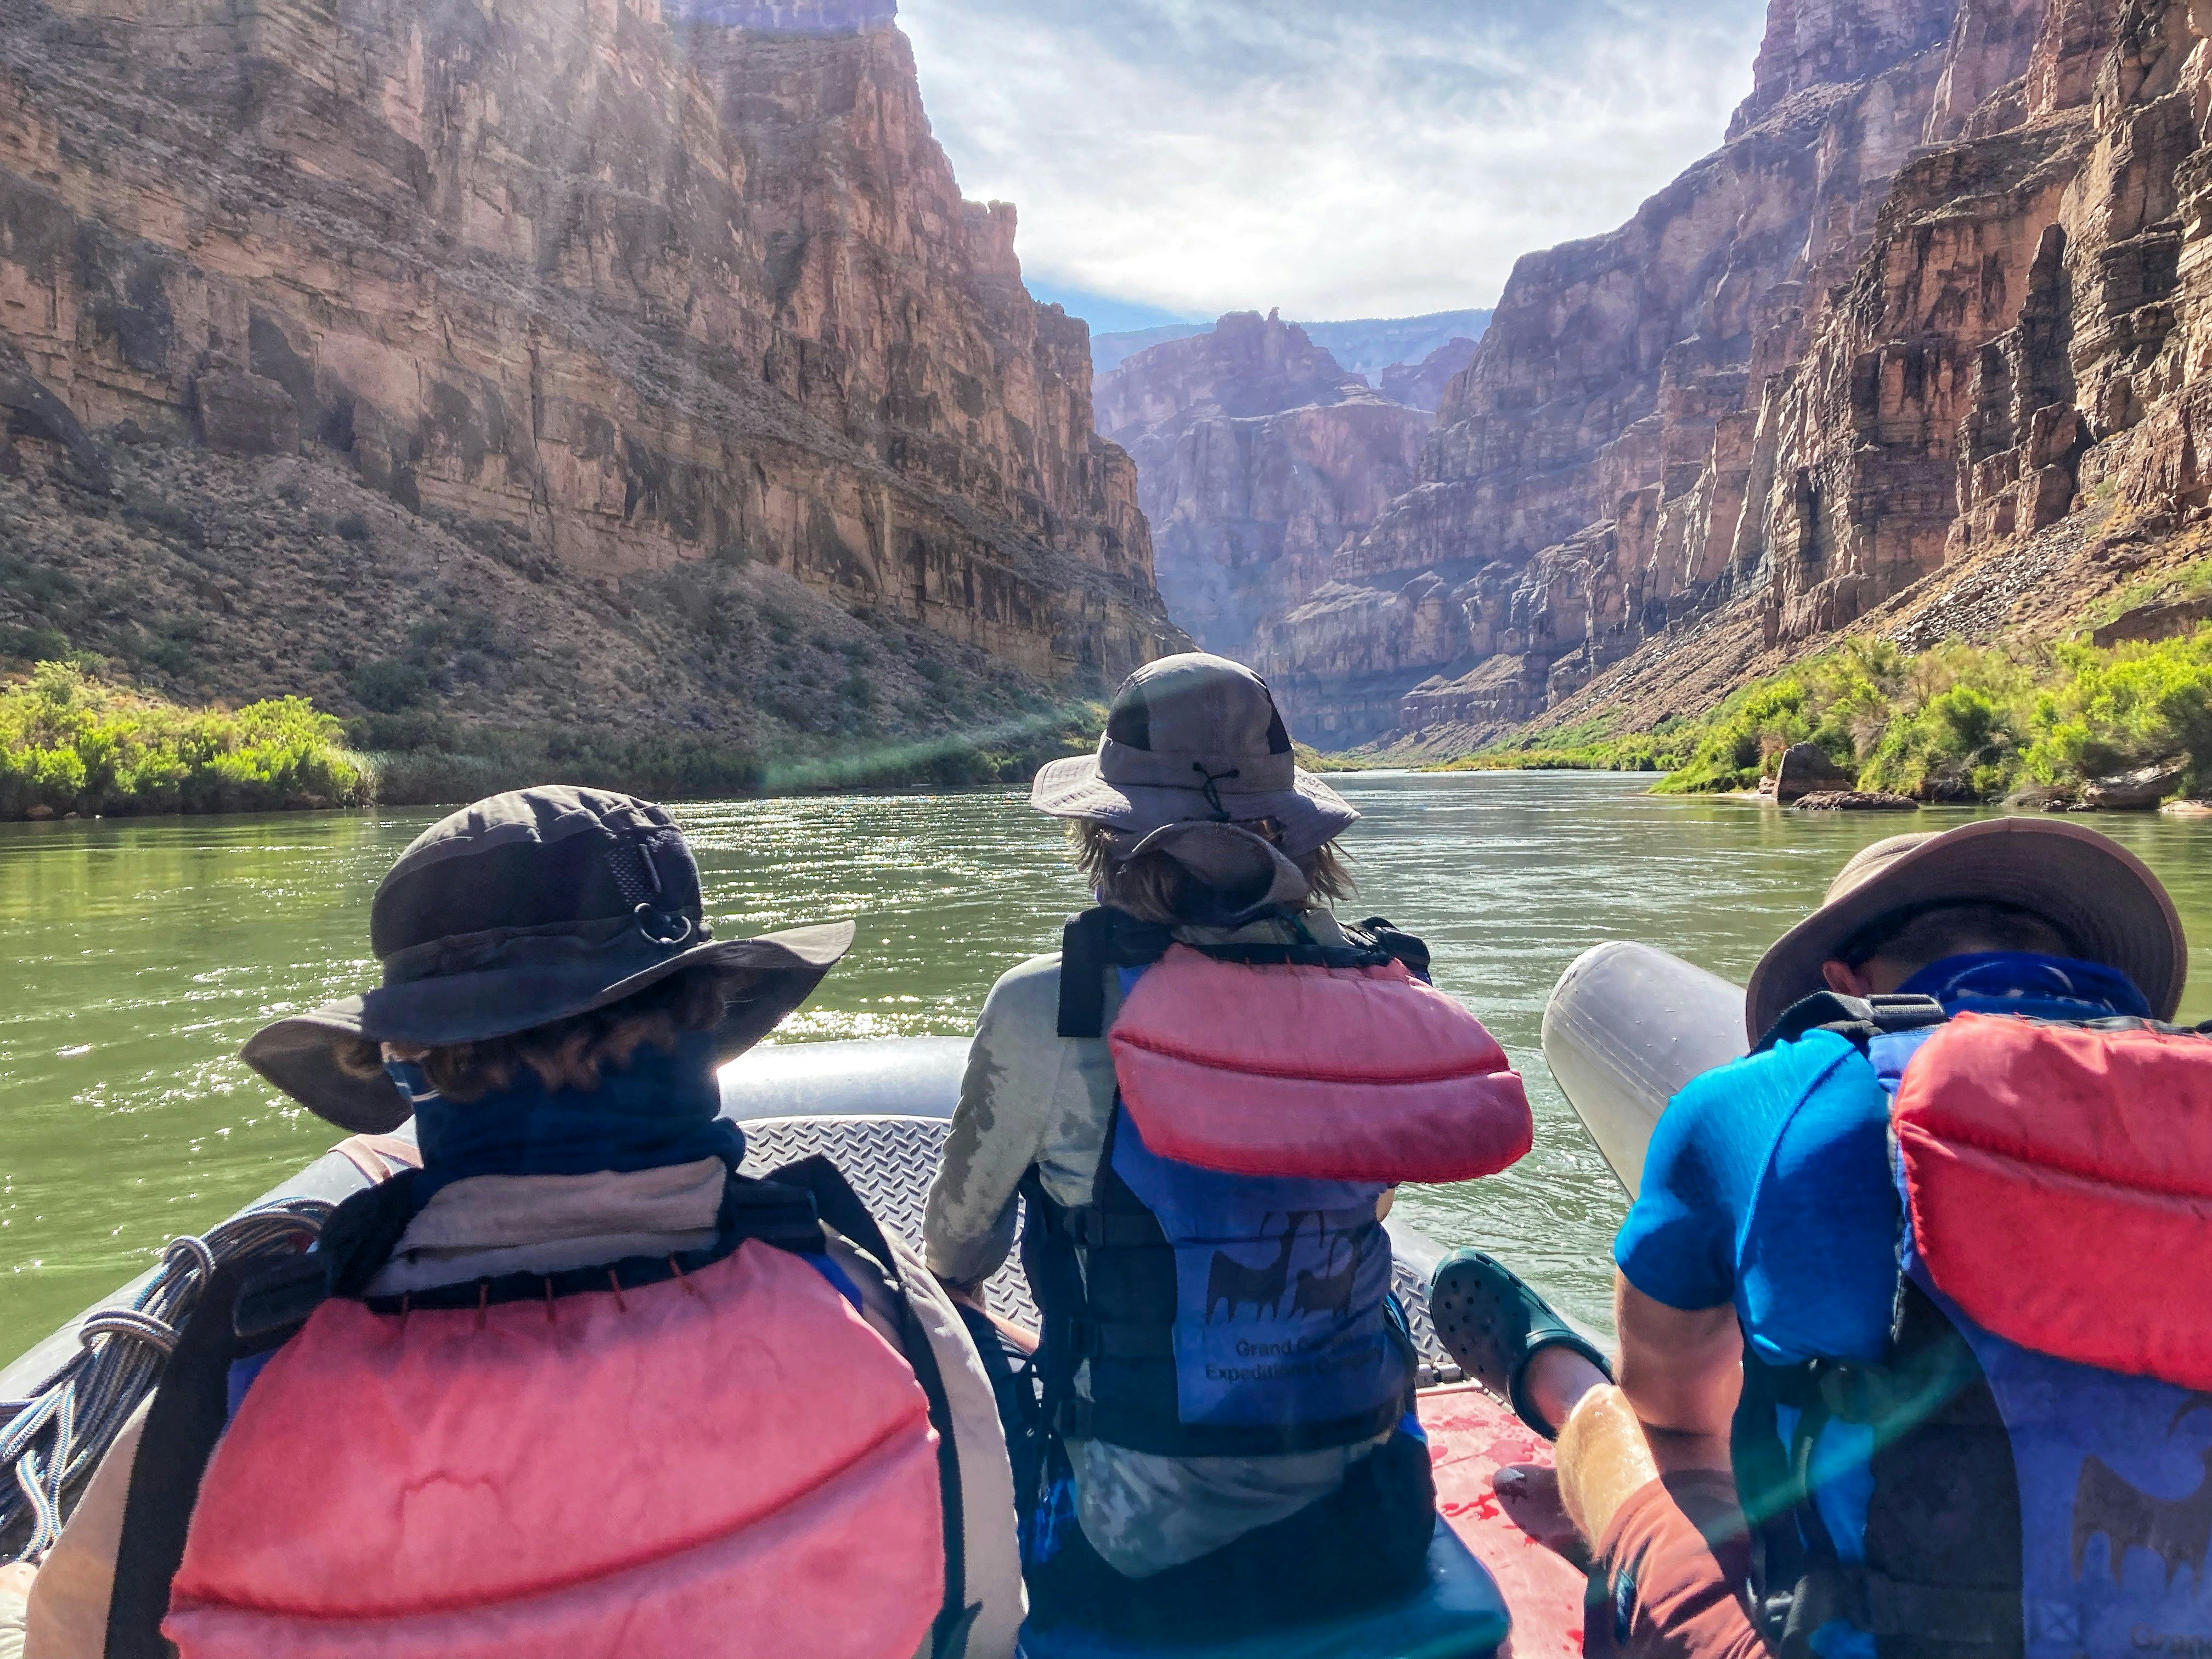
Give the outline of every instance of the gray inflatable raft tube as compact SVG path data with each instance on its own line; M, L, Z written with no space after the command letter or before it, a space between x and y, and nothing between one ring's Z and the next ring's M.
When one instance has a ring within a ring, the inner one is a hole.
M1553 1078L1631 1197L1637 1196L1649 1140L1668 1101L1694 1077L1745 1054L1745 992L1728 981L1656 947L1628 941L1609 941L1590 949L1571 963L1553 991L1543 1016L1540 1044Z

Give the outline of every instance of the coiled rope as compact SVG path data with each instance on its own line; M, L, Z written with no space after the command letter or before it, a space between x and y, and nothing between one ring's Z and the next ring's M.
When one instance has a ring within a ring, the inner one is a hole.
M317 1236L334 1205L317 1199L284 1199L226 1220L203 1237L179 1237L167 1246L154 1274L129 1304L97 1310L79 1326L80 1350L29 1400L0 1400L0 1468L13 1477L0 1487L0 1539L12 1537L27 1519L28 1540L0 1560L40 1560L62 1530L64 1495L103 1457L133 1412L157 1385L179 1334L218 1266L238 1260L283 1259Z

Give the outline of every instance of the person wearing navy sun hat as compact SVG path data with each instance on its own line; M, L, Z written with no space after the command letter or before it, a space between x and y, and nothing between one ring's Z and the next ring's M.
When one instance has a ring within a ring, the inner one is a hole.
M381 984L268 1026L245 1046L249 1065L331 1123L374 1137L413 1124L422 1160L340 1204L305 1255L223 1264L183 1327L149 1405L117 1438L31 1587L31 1650L212 1656L404 1648L519 1659L570 1650L675 1656L726 1650L734 1628L762 1651L906 1659L919 1652L1012 1659L1024 1610L1009 1471L991 1382L962 1318L904 1242L885 1235L826 1158L744 1174L744 1136L721 1112L718 1070L800 1006L852 944L849 921L726 941L714 936L694 853L665 808L612 792L547 786L479 800L419 836L377 887L369 919Z

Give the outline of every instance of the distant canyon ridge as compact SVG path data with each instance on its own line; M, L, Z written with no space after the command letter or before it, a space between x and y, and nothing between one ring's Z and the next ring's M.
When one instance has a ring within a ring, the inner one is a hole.
M1208 329L1098 337L1093 361L1116 365L1097 378L1093 404L1099 428L1130 453L1139 470L1140 501L1154 537L1158 586L1173 618L1205 647L1248 661L1256 659L1264 628L1332 580L1335 555L1370 530L1385 507L1414 483L1423 445L1447 388L1472 358L1489 313L1468 311L1412 319L1302 325L1254 313L1228 313ZM1335 339L1339 351L1325 349L1316 336Z
M1088 328L1024 289L1012 205L965 202L923 110L911 52L885 0L0 0L0 658L92 649L174 695L237 700L295 692L384 720L393 742L432 718L755 747L886 740L1007 717L1102 687L1183 641L1158 602L1134 466L1094 428Z
M1644 726L1710 707L1730 689L1854 630L1910 646L2066 632L2089 601L2208 551L2212 488L2212 4L2204 0L1772 0L1752 88L1720 144L1613 232L1523 257L1428 432L1319 362L1310 339L1255 318L1133 357L1097 386L1101 423L1138 454L1170 602L1203 638L1238 639L1312 741L1464 751L1517 729L1607 722Z

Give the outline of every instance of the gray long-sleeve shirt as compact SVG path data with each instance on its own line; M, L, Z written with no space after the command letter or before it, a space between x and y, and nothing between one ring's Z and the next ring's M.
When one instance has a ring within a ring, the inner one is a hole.
M1110 1052L1104 1039L1063 1039L1057 1035L1060 962L1057 954L1035 958L1010 970L991 991L979 1024L940 1168L927 1198L924 1232L927 1264L943 1280L973 1285L996 1271L1013 1248L1018 1188L1033 1167L1054 1202L1071 1207L1090 1204L1117 1092ZM1095 1442L1069 1441L1079 1520L1088 1540L1118 1572L1140 1578L1210 1553L1248 1532L1284 1519L1340 1486L1346 1470L1381 1439L1346 1447L1265 1458L1171 1458ZM1192 942L1285 942L1291 933L1278 922L1238 931L1182 929L1177 935ZM1341 930L1324 908L1304 915L1311 936L1323 943L1341 943ZM1118 975L1107 971L1106 1026L1121 1006ZM1079 1373L1077 1389L1088 1394L1087 1374Z

